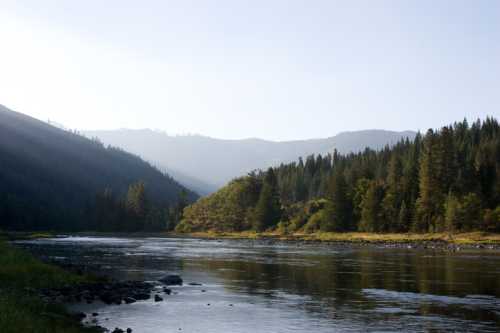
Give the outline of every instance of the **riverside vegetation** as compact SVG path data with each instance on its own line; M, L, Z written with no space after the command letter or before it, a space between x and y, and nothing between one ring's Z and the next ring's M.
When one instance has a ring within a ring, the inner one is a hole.
M60 263L56 265L38 260L29 253L10 245L6 239L23 239L30 240L39 238L51 237L47 234L16 234L9 233L0 235L0 332L5 333L15 332L38 333L88 333L111 332L102 327L97 325L97 320L92 320L85 314L80 312L70 313L66 309L65 304L101 302L105 304L129 304L153 298L154 302L161 302L164 298L159 294L170 295L172 291L166 286L175 285L182 285L182 279L176 275L168 275L156 282L134 281L118 281L102 276L85 273L86 269L85 265L77 265ZM129 327L125 330L116 328L112 332L116 333L133 332ZM94 318L99 313L93 313Z
M90 333L99 331L92 328L84 328L79 321L69 314L62 305L42 301L36 292L38 289L59 287L67 285L74 285L94 281L90 277L77 275L66 271L58 267L40 262L29 254L8 244L4 239L0 239L0 331L4 333L30 332L45 333Z
M334 233L345 232L388 233L450 233L475 231L500 232L500 127L496 119L488 118L483 121L478 120L470 125L466 120L435 130L430 130L424 135L418 134L413 141L407 139L379 151L367 149L362 152L342 155L336 151L325 156L308 156L305 162L301 159L296 163L284 164L266 171L253 172L245 176L234 180L217 192L185 208L182 221L174 230L183 233L212 231L217 233L251 231L284 234Z

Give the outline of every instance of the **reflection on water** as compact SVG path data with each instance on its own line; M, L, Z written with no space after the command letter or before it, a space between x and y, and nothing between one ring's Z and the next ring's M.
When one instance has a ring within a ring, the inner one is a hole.
M449 253L439 250L393 249L374 247L307 245L296 243L269 245L260 242L229 240L220 241L164 238L120 238L71 237L65 238L21 242L37 255L67 262L87 265L94 270L120 279L155 280L167 273L180 273L186 282L198 282L204 285L175 287L173 295L165 297L165 302L157 303L150 301L118 306L106 306L102 304L74 305L75 309L100 313L99 323L108 328L131 327L137 332L307 332L385 332L458 331L495 332L500 329L500 252L492 250L470 250L457 253Z

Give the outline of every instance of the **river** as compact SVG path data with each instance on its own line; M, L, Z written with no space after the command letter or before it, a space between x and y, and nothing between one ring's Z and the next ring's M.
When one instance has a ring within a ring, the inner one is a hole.
M100 314L94 318L88 318L109 329L130 327L137 333L181 332L227 333L351 332L500 332L500 250L474 249L451 252L442 249L390 248L382 246L332 245L236 240L208 240L177 238L62 237L19 242L23 246L41 258L87 266L97 273L123 280L155 281L167 274L179 274L185 282L183 286L174 286L172 295L162 295L164 302L142 301L126 305L105 305L99 302L69 305L74 310Z

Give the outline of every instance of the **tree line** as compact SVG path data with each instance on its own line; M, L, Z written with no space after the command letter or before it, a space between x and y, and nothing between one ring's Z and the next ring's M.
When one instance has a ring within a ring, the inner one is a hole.
M180 220L182 216L182 211L189 203L187 191L182 191L178 197L177 202L169 204L168 202L162 205L156 204L149 199L146 189L146 185L143 181L139 181L130 185L125 197L115 196L110 188L106 188L103 192L96 195L95 200L86 207L85 215L88 225L88 230L101 231L123 231L127 232L150 231L169 231L173 230Z
M343 155L335 151L325 156L312 155L303 160L256 172L235 180L219 191L186 208L182 223L177 227L177 231L191 231L211 229L221 231L263 230L276 229L285 232L303 231L308 232L318 231L409 232L447 232L480 230L491 231L500 231L500 129L497 119L490 117L470 124L465 120L434 130L430 129L423 135L419 133L413 140L406 139L378 151L367 149L361 152Z

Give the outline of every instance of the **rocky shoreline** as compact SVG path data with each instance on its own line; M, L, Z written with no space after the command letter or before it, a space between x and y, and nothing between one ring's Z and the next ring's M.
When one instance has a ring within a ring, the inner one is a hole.
M101 302L108 305L125 305L134 303L138 301L146 301L151 300L155 302L161 302L173 292L168 286L177 285L182 285L183 281L181 277L177 275L168 275L156 281L151 282L141 281L115 281L84 283L73 285L69 285L59 288L46 288L35 291L31 290L29 291L37 293L42 301L49 303L71 304L84 302L90 304L97 302ZM74 314L74 318L82 323L86 319L86 324L92 326L101 332L122 333L131 333L132 329L128 328L124 329L116 328L112 331L98 325L98 319L99 313L88 314L81 312Z

